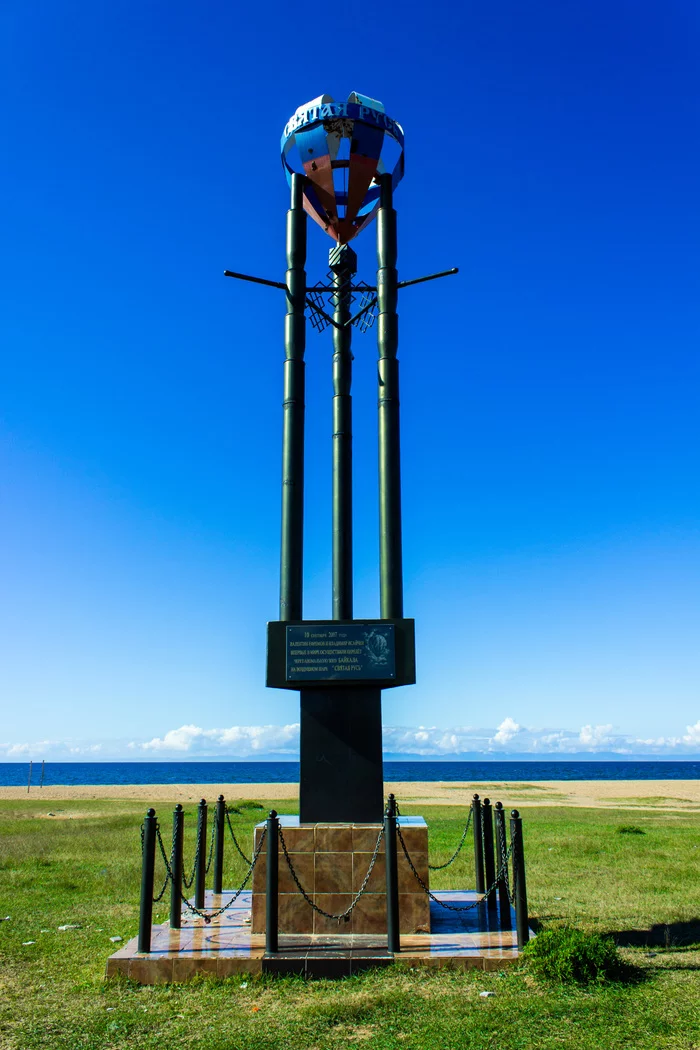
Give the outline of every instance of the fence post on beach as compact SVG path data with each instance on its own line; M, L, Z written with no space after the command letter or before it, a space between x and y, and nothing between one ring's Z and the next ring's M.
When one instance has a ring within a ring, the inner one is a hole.
M226 817L226 805L223 795L219 795L216 806L215 817L215 832L216 836L215 841L214 864L213 891L216 894L222 894L223 876L224 842L224 837Z
M29 773L28 782L27 793L31 792L30 791L31 782L32 774L32 767L33 763L31 759L30 761L29 766Z
M474 794L472 803L473 817L474 850L475 860L475 870L476 892L483 893L485 889L484 876L484 862L482 832L482 816L480 799L478 794Z
M184 815L182 805L178 803L175 808L173 815L173 833L171 863L172 876L171 885L170 920L170 927L174 929L181 929L181 904L183 860Z
M397 831L396 802L394 794L390 794L384 820L385 858L386 880L387 934L387 946L389 951L393 953L400 953L400 933L399 910L397 852Z
M496 891L494 885L496 874L494 859L494 844L492 807L489 798L484 798L482 805L482 832L484 856L484 867L485 889L490 889L486 902L489 910L496 910Z
M198 815L196 849L195 878L195 907L201 909L205 906L205 888L207 861L207 803L205 799L201 799L198 808Z
M511 929L510 902L508 892L507 873L507 863L504 859L507 853L507 840L506 835L505 812L501 802L497 800L494 809L497 865L500 876L498 883L499 920L501 929Z
M266 832L267 836L266 849L266 953L273 954L278 951L278 879L279 855L278 851L279 841L279 824L276 811L272 810L268 815Z
M513 893L515 901L517 940L518 947L522 949L529 939L528 907L527 900L522 825L522 819L519 814L518 810L512 810L510 824L511 843L513 848Z
M151 947L151 935L153 900L153 891L157 824L156 813L153 808L149 808L144 819L143 832L142 870L138 948L139 952L149 952Z

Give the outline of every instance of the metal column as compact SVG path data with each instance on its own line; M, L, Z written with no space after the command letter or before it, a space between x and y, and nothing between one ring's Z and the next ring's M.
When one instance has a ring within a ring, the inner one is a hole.
M380 207L377 214L377 240L378 352L379 476L380 556L380 614L382 618L401 618L403 614L403 590L400 455L400 432L397 299L398 295L396 213L393 207L392 175L381 175L380 180Z
M287 307L285 330L282 508L281 562L280 569L280 620L296 620L302 617L303 560L303 509L304 481L305 352L306 242L306 215L303 209L304 176L293 174L291 184L291 207L287 214L286 252L288 269L286 273Z
M351 279L357 268L357 258L354 251L347 245L338 245L329 252L329 264L332 272L335 295L333 338L333 446L332 469L332 565L333 579L332 618L336 620L351 620L353 615L352 433L352 403L351 392L352 372L351 329L347 322L350 317L349 295Z

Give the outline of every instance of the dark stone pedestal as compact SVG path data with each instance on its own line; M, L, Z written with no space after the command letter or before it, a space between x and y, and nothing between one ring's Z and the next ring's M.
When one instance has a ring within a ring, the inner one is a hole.
M381 704L381 688L355 685L300 690L300 822L313 824L321 822L362 823L382 822L383 814L383 782Z

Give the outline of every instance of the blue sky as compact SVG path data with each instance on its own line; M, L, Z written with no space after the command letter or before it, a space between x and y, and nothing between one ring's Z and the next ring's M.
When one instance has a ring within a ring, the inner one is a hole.
M406 176L397 193L402 279L458 265L460 275L401 293L401 332L406 610L417 622L418 685L385 693L386 747L396 753L617 751L684 756L700 753L698 386L700 198L699 9L690 2L587 2L386 4L358 13L327 7L321 25L288 4L265 5L7 0L0 13L0 76L3 105L0 414L0 757L176 757L294 752L298 714L296 694L264 689L265 621L277 616L283 300L280 293L223 279L224 267L282 278L287 187L279 163L279 134L296 106L326 91L341 100L353 89L380 99L406 130ZM330 616L330 337L308 333L306 616ZM354 341L356 616L378 615L375 338L372 331ZM309 280L324 276L330 239L309 226ZM373 226L356 240L361 277L371 281L376 264Z

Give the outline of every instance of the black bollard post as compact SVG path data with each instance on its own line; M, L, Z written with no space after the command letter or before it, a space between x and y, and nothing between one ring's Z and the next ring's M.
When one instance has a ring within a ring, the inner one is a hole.
M388 950L393 953L400 953L400 937L398 889L396 800L394 795L390 793L384 821L386 883L387 915L387 942Z
M494 857L493 812L489 798L484 798L482 805L482 833L484 856L484 867L485 889L491 888L495 882L496 872ZM496 891L493 887L487 897L488 908L492 911L496 909Z
M181 804L177 804L173 814L173 842L171 858L172 868L170 915L170 928L175 929L181 929L181 901L183 866L184 813Z
M274 953L278 952L278 868L279 860L278 849L279 823L276 811L272 809L267 820L266 867L266 953Z
M156 814L154 808L149 808L144 820L142 860L142 870L138 948L139 952L150 952L151 944L151 936L156 840L157 825Z
M517 940L520 949L529 941L529 929L523 839L522 826L522 819L517 810L512 810L510 824L511 841L513 846L513 877L514 883L513 890L515 901Z
M215 815L215 830L214 865L213 892L220 895L222 893L223 877L224 838L226 815L226 807L224 796L220 795L217 801Z
M207 858L207 803L205 799L201 799L198 808L198 821L197 826L195 878L195 907L201 909L205 906L205 889Z
M482 820L481 803L478 794L474 794L472 806L473 812L473 823L474 845L476 889L477 893L483 893L485 889L484 876L484 862L482 832Z
M501 929L511 929L511 922L510 903L508 894L507 875L507 869L500 871L504 863L503 859L507 853L507 840L506 835L505 812L501 802L497 801L494 809L497 867L501 874L498 884L498 896L500 925Z

